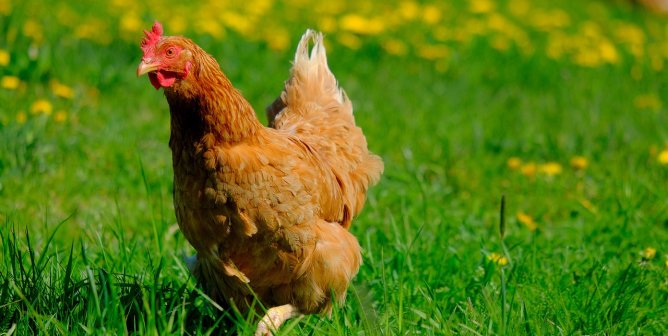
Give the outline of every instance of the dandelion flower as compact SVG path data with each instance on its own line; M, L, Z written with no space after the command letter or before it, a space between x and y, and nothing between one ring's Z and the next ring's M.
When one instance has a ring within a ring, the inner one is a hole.
M335 31L337 27L337 22L334 18L327 16L323 16L325 17L321 17L318 19L318 23L317 25L319 29L320 30L326 33L330 33Z
M250 34L254 28L250 20L242 14L232 11L226 11L221 14L222 20L226 26L246 36ZM211 24L216 24L218 23L212 20Z
M139 16L135 12L131 11L127 11L120 19L120 27L122 31L127 32L135 32L141 29L142 25L142 22Z
M356 35L347 33L343 33L338 36L338 40L342 45L351 49L355 50L360 48L362 44L362 42Z
M620 58L618 53L615 47L611 42L607 41L602 41L599 46L601 57L606 62L611 64L615 64L619 63Z
M402 56L406 54L407 52L407 47L402 41L395 39L390 39L383 42L382 46L386 51L388 53L394 55Z
M37 21L30 19L24 23L23 28L23 34L28 37L32 38L33 40L37 42L41 42L43 39L43 28Z
M268 45L271 49L280 51L285 50L289 47L290 43L290 37L288 32L282 28L276 28L271 30L271 33L267 34L266 39Z
M53 109L52 104L47 100L43 99L39 99L32 104L31 109L31 113L34 114L38 114L42 113L46 115L50 115L52 113Z
M585 157L581 156L575 156L571 158L570 163L571 167L576 170L585 170L588 164L588 160Z
M656 255L656 249L655 249L651 247L648 247L642 251L641 254L641 255L644 259L649 260L653 259Z
M340 20L340 25L341 29L354 33L360 34L364 34L373 35L381 33L385 30L385 23L381 20L376 18L368 19L362 16L355 14L344 15Z
M59 82L55 80L50 81L50 86L52 91L56 96L68 99L72 99L75 95L74 90L70 87Z
M475 1L471 2L470 6L470 10L472 13L481 14L488 13L494 10L495 8L494 2L490 0L477 0L479 1Z
M27 118L26 113L22 111L20 111L16 116L16 121L20 124L22 124L26 122Z
M440 20L442 15L440 9L434 5L426 5L423 10L423 20L427 23L432 25L438 23Z
M0 50L0 66L5 66L9 64L10 60L10 55L8 51L1 49Z
M419 14L419 8L418 4L413 1L402 1L399 6L398 10L401 16L406 20L412 20L416 18Z
M657 158L658 162L663 165L668 165L668 149L663 149L659 154Z
M517 170L518 169L522 166L522 160L516 157L510 157L507 161L507 167L513 170Z
M633 102L635 107L639 109L644 109L657 110L661 108L662 104L660 99L657 95L649 93L651 94L643 94L636 97Z
M523 212L518 212L516 215L518 221L524 225L531 231L534 231L539 227L531 216Z
M3 76L0 85L2 88L10 90L14 90L18 88L20 86L21 82L21 81L18 77L14 76Z
M549 162L545 163L540 166L540 171L545 174L549 176L554 176L560 174L562 171L562 167L559 163L553 162Z
M504 266L508 264L508 259L504 256L498 253L494 252L491 252L487 257L488 260L493 262L501 266Z
M11 15L11 2L9 1L0 1L0 15L3 15L8 16L10 13Z
M58 123L62 123L66 121L67 119L67 115L65 111L60 110L54 114L54 121Z
M537 167L535 163L531 162L525 164L520 167L520 172L524 175L528 177L530 177L534 176L537 170Z
M417 50L418 55L425 59L430 60L434 60L446 58L451 53L448 47L444 45L424 45L419 47L418 52Z
M207 34L217 39L221 39L225 34L225 29L217 21L209 19L205 19L197 21L195 28L197 32Z
M170 31L172 31L176 34L181 34L187 30L188 26L188 21L184 18L181 16L176 15L172 15L168 20L170 29Z

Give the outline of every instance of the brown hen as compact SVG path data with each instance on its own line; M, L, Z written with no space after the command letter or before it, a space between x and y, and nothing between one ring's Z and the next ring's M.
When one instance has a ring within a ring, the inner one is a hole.
M143 59L137 70L138 76L147 73L153 86L164 89L171 113L171 136L169 144L173 154L174 182L174 202L177 220L184 235L198 252L193 271L213 299L226 302L246 312L252 305L254 297L270 308L258 326L256 335L268 335L287 319L301 314L330 313L333 300L343 303L349 283L358 271L361 262L360 247L355 237L347 232L352 220L363 208L368 187L378 181L383 169L382 159L368 151L365 138L360 128L355 125L351 104L328 67L321 34L308 30L299 43L290 77L284 90L267 111L273 129L261 125L250 105L232 85L213 58L189 39L176 36L163 36L162 26L157 21L142 43ZM309 41L315 43L309 56Z

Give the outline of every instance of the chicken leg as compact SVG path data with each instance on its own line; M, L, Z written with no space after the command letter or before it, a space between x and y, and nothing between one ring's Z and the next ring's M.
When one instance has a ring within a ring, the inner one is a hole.
M290 304L274 307L269 309L265 315L259 323L254 336L270 336L287 320L294 317L301 316L302 314L296 307Z

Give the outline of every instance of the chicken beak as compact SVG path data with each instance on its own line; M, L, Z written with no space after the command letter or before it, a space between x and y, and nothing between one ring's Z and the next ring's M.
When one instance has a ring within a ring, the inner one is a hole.
M143 61L139 64L139 65L137 69L137 75L138 77L144 74L154 71L158 70L159 66L159 63L147 63Z

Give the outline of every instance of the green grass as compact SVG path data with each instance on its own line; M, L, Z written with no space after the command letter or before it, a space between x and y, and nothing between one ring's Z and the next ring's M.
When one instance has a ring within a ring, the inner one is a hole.
M417 334L514 335L655 335L668 334L668 168L656 159L668 142L667 81L664 71L656 71L648 60L622 52L620 63L583 67L565 59L554 60L538 47L530 56L515 48L499 52L484 35L468 43L452 44L446 70L411 53L403 57L387 55L375 41L355 51L333 41L328 53L331 67L354 103L357 122L364 129L370 148L384 158L386 169L382 181L371 190L365 209L351 228L363 247L364 263L349 292L347 305L335 309L331 319L311 315L288 323L278 334L391 335ZM133 73L140 57L137 38L112 38L108 44L66 37L68 30L50 21L44 9L45 38L36 60L28 59L29 39L12 36L28 15L25 5L14 4L13 12L1 22L0 49L11 50L12 64L0 68L0 75L19 76L28 86L17 90L0 89L0 331L13 334L253 334L255 318L220 309L202 294L181 261L182 256L194 253L176 226L171 197L172 180L168 109L163 95ZM287 77L292 52L302 27L290 28L290 47L275 52L264 43L232 32L221 40L193 33L198 43L211 53L260 114L275 97ZM664 20L618 2L592 2L608 14L593 16L592 7L575 0L562 4L575 20L594 20L604 26L620 21L636 24L646 31L667 26ZM526 162L559 162L563 172L553 176L538 172L530 177L506 165L511 156ZM43 96L68 114L67 122L54 122L54 115L30 114L31 103ZM77 94L73 100L53 97L47 82L54 78L72 86ZM518 211L530 215L539 227L533 232L517 220ZM569 167L573 156L585 156L589 165L582 171ZM504 236L499 231L501 196L506 195ZM489 259L491 253L505 255L509 263L503 266ZM638 104L638 97L649 95L660 103ZM466 10L468 1L454 1L451 7ZM28 119L22 124L15 117L24 110ZM542 33L529 31L540 46ZM402 39L412 33L385 33ZM643 253L649 246L657 251L653 257ZM88 10L72 3L75 13ZM89 9L102 18L103 9Z

